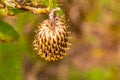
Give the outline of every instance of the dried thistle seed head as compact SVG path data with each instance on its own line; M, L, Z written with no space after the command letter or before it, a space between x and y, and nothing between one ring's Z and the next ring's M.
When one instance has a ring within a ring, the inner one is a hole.
M43 21L42 23L38 25L38 30L36 32L35 39L33 43L34 47L35 47L34 49L38 51L38 55L39 55L44 58L46 59L44 60L50 61L54 61L60 59L64 58L62 57L66 55L66 51L68 47L68 33L69 33L67 29L68 27L65 22L64 22L61 20L60 19L56 20L46 19L48 20Z

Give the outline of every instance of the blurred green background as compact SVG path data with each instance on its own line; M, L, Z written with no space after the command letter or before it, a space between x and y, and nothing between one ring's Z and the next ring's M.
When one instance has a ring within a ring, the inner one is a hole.
M46 19L47 19L47 14L45 15L41 15L33 14L29 12L20 12L14 11L18 14L15 16L6 16L0 15L0 80L120 80L120 8L120 0L61 0L60 3L64 12L66 16L66 18L69 18L68 24L70 25L71 34L72 38L71 40L72 44L69 51L67 51L68 55L68 56L64 57L64 59L54 62L47 62L36 55L36 53L33 49L32 42L34 38L34 29L36 29L38 24L39 23ZM48 0L43 0L40 4L48 4Z

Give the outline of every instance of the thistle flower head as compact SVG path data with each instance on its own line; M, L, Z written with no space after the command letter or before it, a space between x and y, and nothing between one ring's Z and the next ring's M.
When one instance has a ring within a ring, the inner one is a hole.
M51 61L51 60L54 61L60 59L64 58L62 57L66 55L66 50L68 47L68 31L67 29L68 27L65 22L60 19L59 17L55 17L55 18L51 20L52 19L47 19L42 22L42 23L38 25L38 28L36 32L35 39L33 43L34 47L35 47L34 49L38 51L38 55L39 55L44 58L46 59L44 60Z

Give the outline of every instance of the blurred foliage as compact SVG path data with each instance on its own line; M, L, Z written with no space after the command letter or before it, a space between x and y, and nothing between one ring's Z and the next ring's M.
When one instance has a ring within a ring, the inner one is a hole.
M43 5L48 6L52 8L60 6L59 5L59 4L52 0L40 0L40 4Z
M14 41L15 39L15 41L19 39L19 35L10 25L6 23L1 20L0 21L1 26L0 29L0 40L8 42L10 41Z
M3 16L5 10L1 9L0 10L0 64L0 80L120 80L120 46L120 11L119 9L120 5L120 1L118 0L61 0L60 3L61 3L67 18L69 18L68 24L70 25L70 30L71 28L73 38L72 39L72 44L71 48L68 52L69 55L62 60L61 60L57 62L47 62L37 57L35 53L37 53L32 50L32 42L34 38L34 30L40 22L47 18L48 15L40 15L34 14L16 9L9 8L9 13L12 14L17 14L14 16ZM54 8L54 7L58 7L60 5L58 3L52 0L40 0L40 4ZM63 15L63 11L59 11L59 15ZM33 1L35 4L34 0Z

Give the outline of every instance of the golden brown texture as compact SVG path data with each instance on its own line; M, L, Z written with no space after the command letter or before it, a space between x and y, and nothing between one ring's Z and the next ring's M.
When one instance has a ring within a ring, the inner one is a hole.
M38 26L38 31L37 29L35 39L33 45L34 43L35 50L38 50L38 55L39 55L44 58L46 59L44 60L51 61L51 60L54 61L60 59L64 58L62 57L66 55L66 50L68 46L68 31L67 29L68 27L65 22L59 19L55 20L57 19L54 20L48 19L44 21Z

